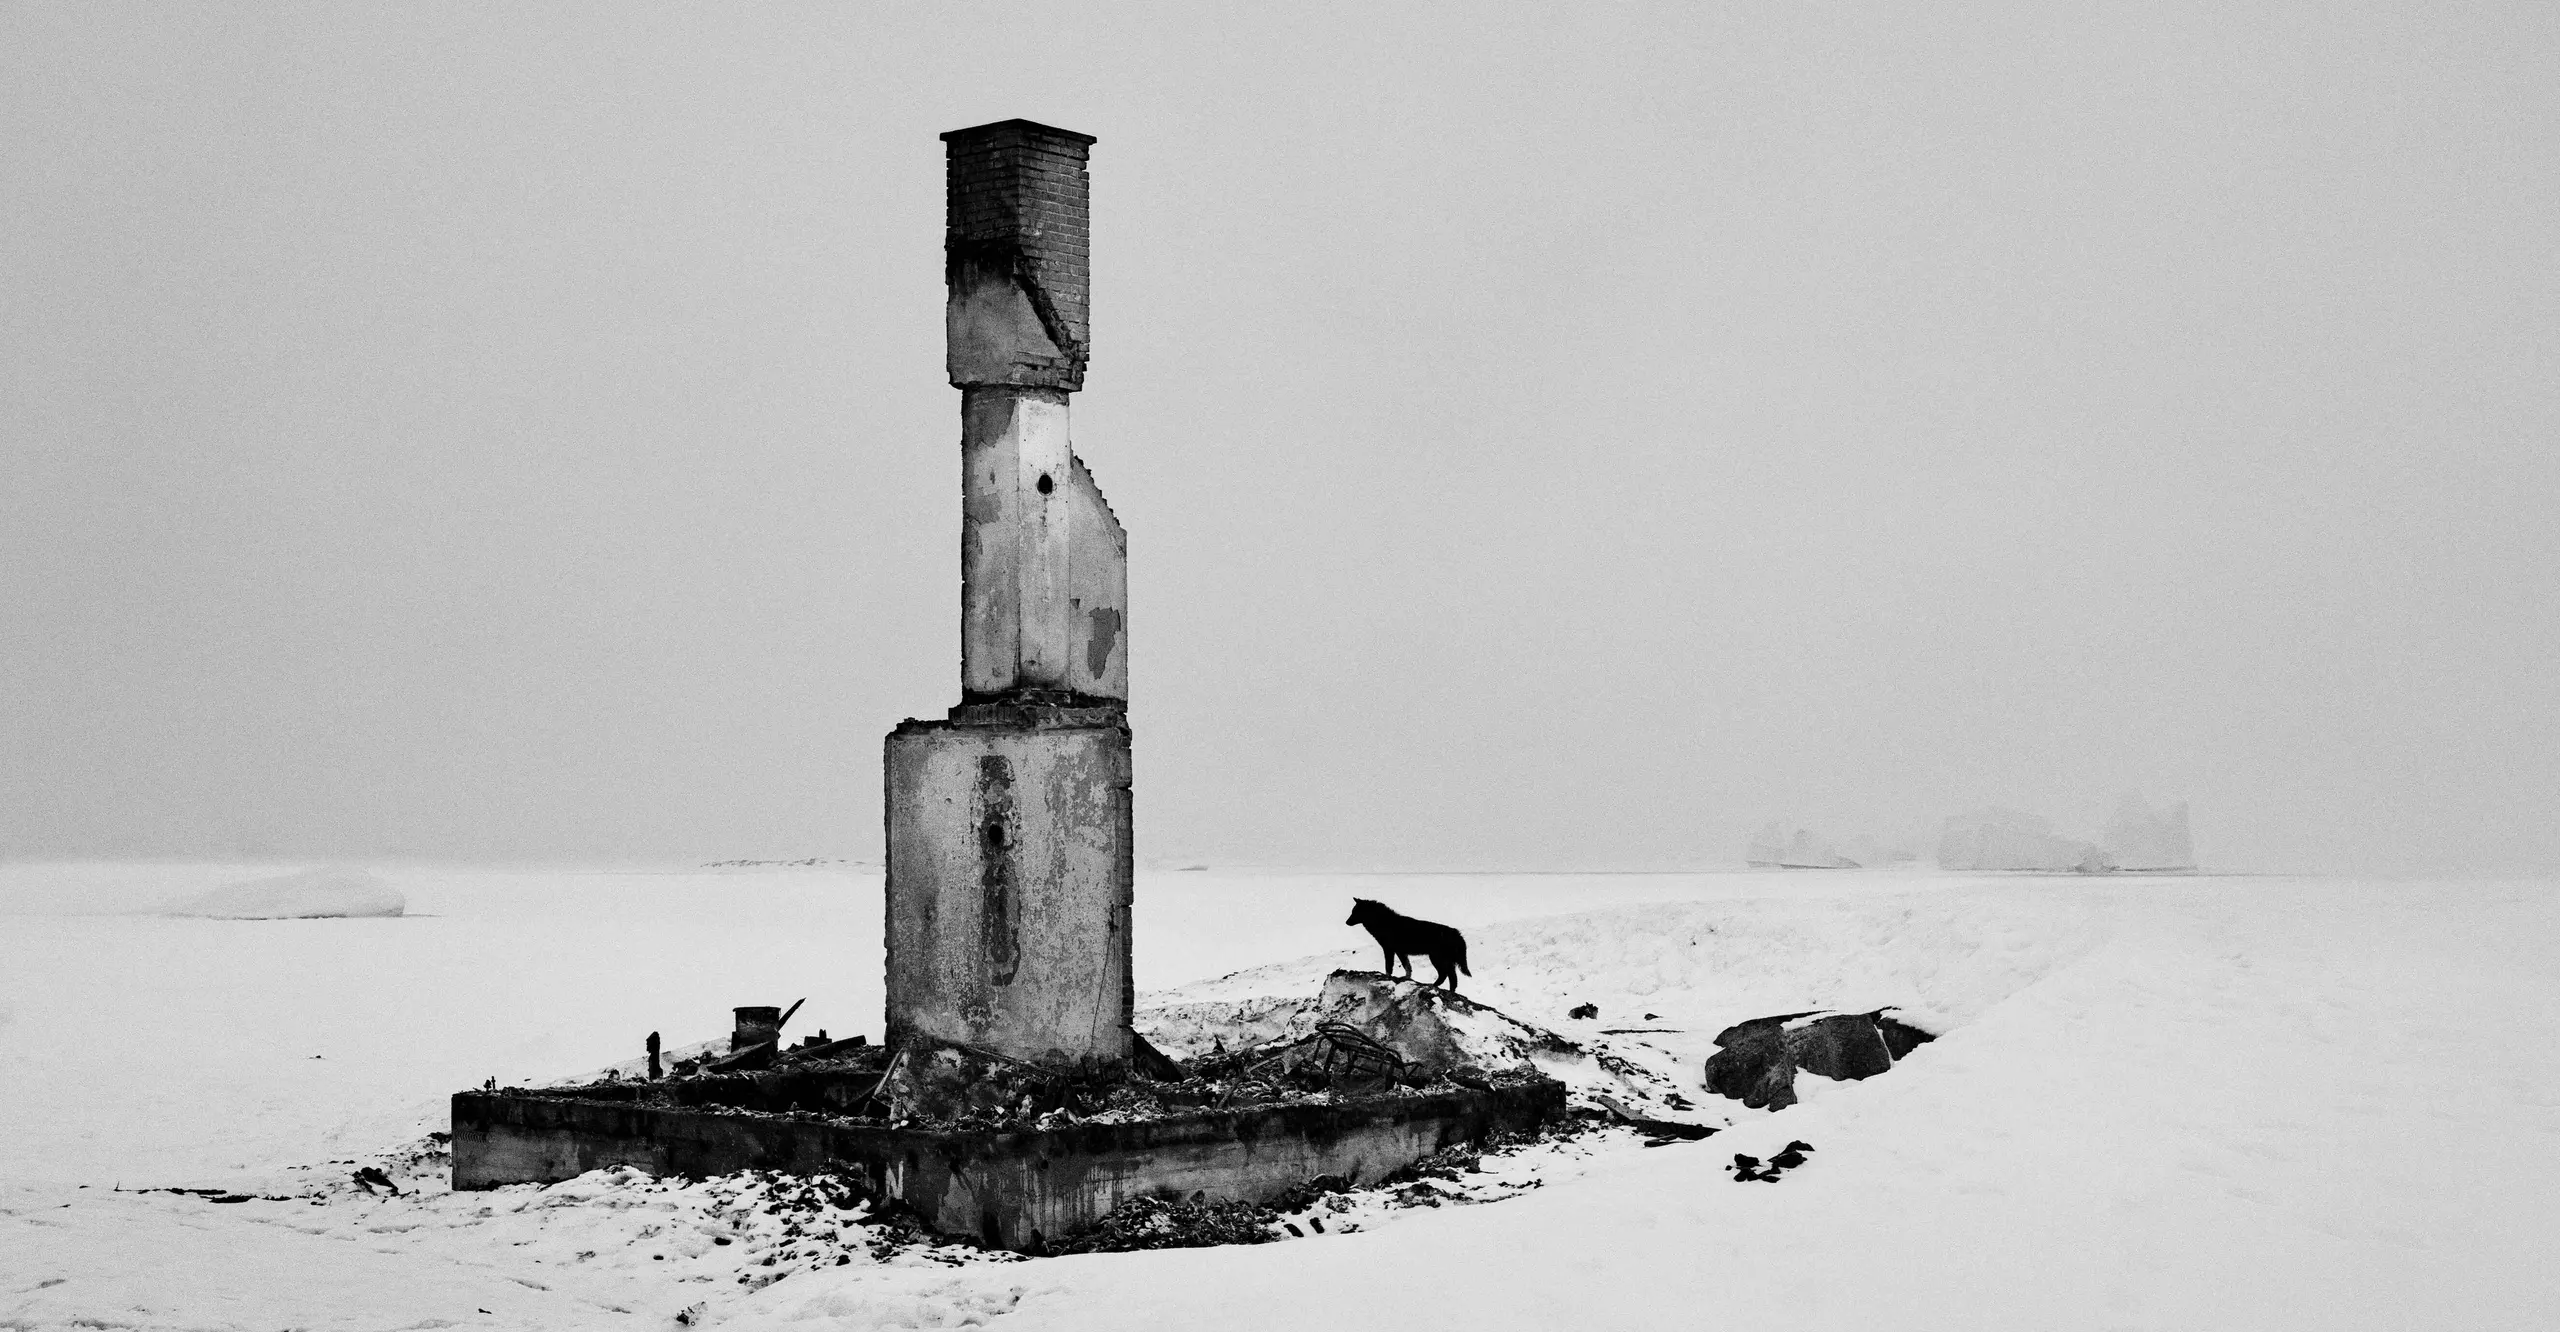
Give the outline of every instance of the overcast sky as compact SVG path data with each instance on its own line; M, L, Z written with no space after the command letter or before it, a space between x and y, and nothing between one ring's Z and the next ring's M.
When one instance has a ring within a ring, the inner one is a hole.
M1142 858L1335 866L1629 866L1732 862L1758 822L1897 833L1996 802L2092 836L2121 791L2190 802L2204 860L2250 870L2560 867L2560 5L2184 5L977 6L858 4L699 7L0 5L0 853L660 859L879 854L881 734L957 701L958 398L941 370L942 131L1018 115L1094 135L1094 355L1075 438L1131 533L1132 680Z

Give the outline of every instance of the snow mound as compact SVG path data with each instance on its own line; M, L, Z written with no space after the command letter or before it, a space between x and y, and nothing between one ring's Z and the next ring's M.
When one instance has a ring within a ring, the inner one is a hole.
M1318 1000L1308 995L1255 995L1233 1000L1211 999L1158 1005L1139 1010L1132 1023L1136 1031L1158 1049L1187 1060L1226 1050L1304 1035L1313 1028L1310 1016Z
M231 884L165 905L161 915L231 919L286 919L402 916L406 905L404 896L367 871L331 868Z

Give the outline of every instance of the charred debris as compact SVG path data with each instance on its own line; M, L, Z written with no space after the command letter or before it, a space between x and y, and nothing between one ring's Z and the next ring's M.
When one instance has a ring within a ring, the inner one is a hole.
M1421 1095L1531 1081L1535 1074L1426 1069L1346 1023L1321 1023L1309 1034L1210 1054L1188 1063L1166 1056L1138 1037L1128 1062L1081 1058L1018 1059L981 1046L913 1038L898 1048L872 1044L863 1036L831 1040L823 1031L786 1045L779 1032L789 1013L741 1008L732 1050L722 1055L677 1060L657 1078L609 1076L587 1084L511 1090L517 1094L661 1108L824 1119L867 1126L958 1132L1051 1129L1089 1122L1123 1123L1209 1111Z

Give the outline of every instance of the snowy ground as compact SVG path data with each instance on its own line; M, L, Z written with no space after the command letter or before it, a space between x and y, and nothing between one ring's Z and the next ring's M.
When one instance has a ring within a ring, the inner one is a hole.
M2560 1326L2560 1282L2544 1256L2560 1226L2560 1068L2546 1037L2560 1016L2560 895L2552 885L2245 878L2065 879L1842 873L1671 876L1141 875L1139 973L1146 1004L1308 993L1333 966L1377 964L1341 919L1355 893L1468 929L1477 999L1676 1070L1687 1086L1721 1025L1771 1011L1900 1003L1948 1032L1887 1076L1856 1085L1800 1080L1806 1103L1775 1115L1722 1110L1736 1125L1708 1142L1648 1149L1620 1134L1545 1148L1467 1181L1500 1204L1395 1210L1285 1244L1012 1262L876 1241L863 1216L737 1180L678 1185L625 1177L457 1196L434 1185L432 1162L386 1162L425 1192L394 1200L357 1191L346 1171L441 1125L443 1096L485 1078L531 1082L631 1057L652 1028L676 1046L720 1032L731 1004L808 1002L793 1031L877 1032L879 879L829 869L592 873L371 868L408 900L402 919L241 921L58 913L68 902L140 910L277 866L5 866L0 881L0 1328L665 1328L687 1319L729 1328L1315 1326L1389 1317L1479 1327L2399 1328ZM1800 1137L1818 1150L1780 1184L1734 1184L1721 1167ZM237 1202L137 1189L172 1185L271 1195Z

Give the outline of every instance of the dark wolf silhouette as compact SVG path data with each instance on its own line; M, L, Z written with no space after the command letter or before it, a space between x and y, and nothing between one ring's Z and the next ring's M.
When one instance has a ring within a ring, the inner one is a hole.
M1403 963L1405 979L1413 976L1411 955L1425 954L1439 973L1431 985L1446 983L1452 994L1457 992L1456 974L1472 974L1466 964L1466 945L1461 932L1448 926L1403 916L1380 902L1355 898L1355 905L1345 924L1365 927L1381 946L1385 957L1382 969L1392 976L1398 961Z

